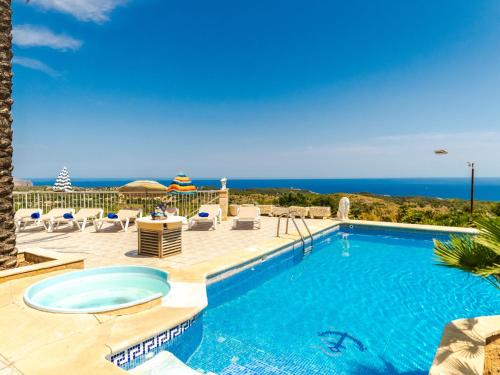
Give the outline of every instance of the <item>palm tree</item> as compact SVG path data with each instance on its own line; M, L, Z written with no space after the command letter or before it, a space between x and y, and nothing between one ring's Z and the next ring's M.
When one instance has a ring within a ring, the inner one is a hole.
M500 289L500 218L485 218L476 222L480 234L476 236L452 236L450 241L443 242L435 240L435 244L434 253L437 257L438 265L459 269L461 270L483 278L493 284L496 288Z
M11 0L0 0L0 268L11 268L17 266L17 251L15 245L15 228L14 223L13 200L12 155L13 151L12 144L12 122L11 107L13 102L12 97L12 25Z

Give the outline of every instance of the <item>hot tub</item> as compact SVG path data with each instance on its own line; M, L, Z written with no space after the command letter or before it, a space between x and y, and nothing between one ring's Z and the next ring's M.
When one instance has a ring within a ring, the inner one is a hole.
M148 302L166 295L170 290L167 272L155 268L139 266L115 266L109 267L96 268L68 273L43 280L29 287L24 294L24 300L27 305L40 310L61 313L96 313L122 309Z

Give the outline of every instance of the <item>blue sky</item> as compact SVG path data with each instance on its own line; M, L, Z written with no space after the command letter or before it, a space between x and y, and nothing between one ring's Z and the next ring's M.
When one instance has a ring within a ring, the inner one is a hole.
M166 177L182 170L195 177L389 177L466 176L466 161L475 160L480 176L500 176L500 47L500 2L492 0L378 1L270 0L263 1L147 0L31 0L30 4L14 0L14 174L20 177L54 177L65 164L74 177ZM449 156L439 157L432 154L435 148L448 148Z

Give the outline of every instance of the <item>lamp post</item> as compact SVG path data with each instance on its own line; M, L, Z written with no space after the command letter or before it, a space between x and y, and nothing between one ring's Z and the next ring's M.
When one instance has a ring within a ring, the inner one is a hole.
M471 170L471 177L470 196L470 211L472 217L474 206L474 188L475 168L475 163L473 162L467 162L467 163Z
M475 163L473 162L467 162L468 167L471 169L471 174L470 195L470 214L472 218L474 207L474 189L475 169ZM437 155L447 155L449 151L442 149L438 149L440 150L436 150L433 152Z

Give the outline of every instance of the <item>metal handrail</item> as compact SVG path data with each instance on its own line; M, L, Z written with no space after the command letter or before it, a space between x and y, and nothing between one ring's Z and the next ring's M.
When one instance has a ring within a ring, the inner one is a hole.
M281 218L285 216L287 216L287 223L286 232L284 233L288 233L288 218L289 214L288 213L284 213L280 215L278 215L278 218L277 233L276 237L279 237L280 232L280 228Z
M300 237L301 241L303 245L303 250L305 250L306 243L304 237L301 232L298 226L294 215L286 213L284 213L278 216L277 232L277 235L275 236L279 237L280 233L280 228L281 220L282 216L287 218L286 225L285 233L288 234L289 220L292 219L292 221ZM313 245L313 236L303 216L300 217L307 231L309 237L311 246Z
M300 236L303 247L303 252L305 251L305 247L306 247L304 238L295 220L295 217L291 215L289 215L288 218L291 218L294 225L296 229ZM288 219L287 220L288 222Z
M310 238L310 243L312 247L313 245L313 236L303 216L301 216L301 219L308 233Z

